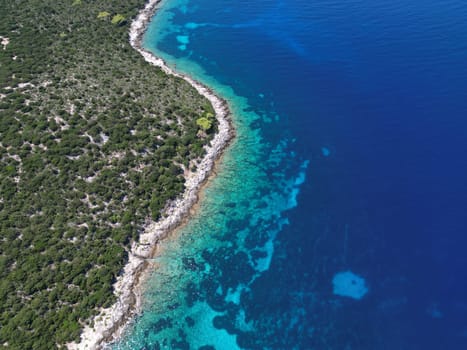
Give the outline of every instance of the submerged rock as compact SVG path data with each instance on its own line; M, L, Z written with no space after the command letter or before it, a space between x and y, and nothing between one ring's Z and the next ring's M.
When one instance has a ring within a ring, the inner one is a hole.
M332 281L333 285L333 293L336 295L353 298L353 299L360 300L363 296L367 294L368 290L364 278L357 275L350 271L346 271L344 272L340 272L335 274Z

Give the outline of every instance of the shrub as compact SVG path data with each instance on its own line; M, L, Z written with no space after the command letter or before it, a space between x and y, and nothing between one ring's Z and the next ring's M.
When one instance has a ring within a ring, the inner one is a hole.
M209 119L205 117L201 117L196 120L196 124L202 129L205 131L208 131L212 126L212 121Z
M120 26L125 24L126 23L126 19L123 15L119 14L115 14L117 15L114 15L111 21L112 24Z
M105 19L109 17L110 15L110 13L106 11L102 11L101 13L100 11L97 17L99 19Z

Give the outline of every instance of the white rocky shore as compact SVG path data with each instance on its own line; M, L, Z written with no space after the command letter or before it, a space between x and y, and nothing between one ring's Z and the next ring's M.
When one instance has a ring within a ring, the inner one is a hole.
M130 30L130 44L150 63L162 69L165 73L183 78L210 101L215 111L218 122L218 131L207 150L206 154L197 168L196 172L186 172L185 191L182 196L170 204L159 221L148 224L145 230L140 236L139 242L133 244L128 262L122 274L114 285L115 294L119 300L110 308L102 309L99 315L95 317L93 327L86 326L82 333L80 342L67 344L68 349L102 349L109 343L119 338L128 322L140 311L141 303L141 285L144 272L149 265L147 259L151 258L154 253L157 242L182 223L198 200L198 195L202 187L213 172L217 160L234 136L234 132L230 118L230 112L226 102L213 93L210 89L187 76L177 73L167 66L165 62L142 47L141 40L147 25L154 13L161 0L150 0L132 23Z

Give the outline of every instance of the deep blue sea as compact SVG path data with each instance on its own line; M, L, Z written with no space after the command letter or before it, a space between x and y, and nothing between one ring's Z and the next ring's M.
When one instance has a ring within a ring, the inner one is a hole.
M188 224L161 244L155 268L147 284L143 311L114 349L334 349L339 350L372 349L467 349L467 83L467 2L458 0L236 0L165 0L152 20L143 44L177 69L209 85L230 102L238 135L235 143L227 151L216 178L205 191L200 209Z

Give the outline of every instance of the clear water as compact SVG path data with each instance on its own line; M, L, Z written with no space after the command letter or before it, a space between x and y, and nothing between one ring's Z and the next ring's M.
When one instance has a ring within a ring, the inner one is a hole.
M467 124L467 3L461 1L355 0L220 1L166 0L152 21L143 44L175 67L210 86L230 102L239 136L224 157L219 174L206 191L198 214L184 227L163 243L157 266L147 284L144 310L115 349L467 349L467 218L467 142L464 136Z

